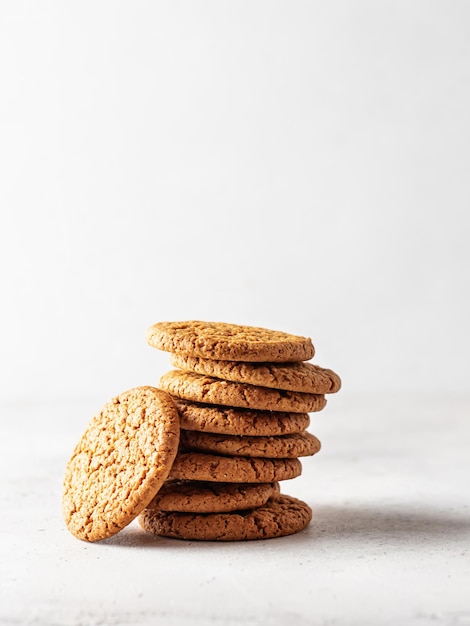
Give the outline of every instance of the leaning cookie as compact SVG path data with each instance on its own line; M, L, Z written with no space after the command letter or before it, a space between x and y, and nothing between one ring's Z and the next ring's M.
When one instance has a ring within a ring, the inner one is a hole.
M213 482L256 483L275 482L295 478L301 474L302 468L301 462L297 459L277 459L234 457L196 452L178 452L169 475L169 479L206 481Z
M308 525L312 517L312 511L306 503L290 496L280 495L270 499L264 506L237 512L229 513L195 514L159 511L147 509L140 515L139 522L144 530L158 535L185 540L220 541L231 541L269 539L293 534L301 531Z
M174 396L191 401L252 409L275 411L295 412L299 413L319 411L326 406L326 398L322 395L272 389L222 380L190 372L186 372L179 370L172 370L160 377L158 387Z
M314 348L310 338L294 335L280 331L276 331L263 328L216 322L187 321L183 322L159 322L150 327L147 332L147 341L152 347L172 353L181 353L193 356L213 359L258 362L280 362L303 361L311 359L314 354Z
M194 431L182 430L180 442L184 449L227 455L247 457L292 458L311 456L317 453L321 446L320 442L313 434L306 432L271 437L249 436L235 436L205 433Z
M63 513L66 524L71 533L81 540L95 541L112 536L126 526L147 506L167 477L178 449L180 429L178 412L170 397L166 393L151 387L137 387L121 394L105 405L89 424L66 466L63 496Z
M313 364L304 362L278 363L254 363L205 359L179 353L170 355L170 361L173 366L184 371L189 371L225 380L270 388L317 394L334 393L340 390L341 384L340 377L333 371Z
M262 506L266 504L269 498L279 493L279 483L223 483L192 481L169 481L164 484L147 508L158 510L191 513L206 513L229 512Z
M213 405L188 401L172 396L174 402L179 412L181 428L186 430L233 435L260 436L273 436L301 432L306 430L310 424L310 418L308 413L301 413L270 411L264 411Z

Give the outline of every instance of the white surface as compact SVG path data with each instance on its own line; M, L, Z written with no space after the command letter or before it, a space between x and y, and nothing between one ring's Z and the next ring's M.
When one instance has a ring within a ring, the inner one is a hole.
M50 626L142 625L166 624L180 626L213 624L276 625L395 624L462 626L470 624L469 579L470 515L469 472L470 398L350 397L345 393L331 399L325 410L313 416L311 430L321 438L324 447L317 456L305 460L303 476L282 484L285 492L306 499L314 508L314 520L307 530L293 537L259 542L212 544L153 538L134 524L115 537L97 544L86 544L69 535L61 519L60 502L61 482L65 463L86 422L104 400L46 404L42 406L8 405L2 411L10 426L1 440L0 624Z
M145 347L144 330L155 321L197 318L255 324L313 336L320 363L338 369L350 390L469 392L470 336L468 332L470 267L469 227L470 115L470 3L457 0L294 0L179 0L162 2L101 0L0 2L0 149L1 397L39 399L95 394L106 398L135 385L152 382L156 356Z

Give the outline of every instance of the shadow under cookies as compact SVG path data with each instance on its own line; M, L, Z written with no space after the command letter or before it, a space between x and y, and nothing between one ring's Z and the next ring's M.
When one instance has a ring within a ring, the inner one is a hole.
M429 546L448 545L465 540L470 541L470 517L468 509L446 511L442 509L411 507L406 504L395 504L390 506L346 505L340 506L322 506L314 507L312 523L307 530L309 540L320 542L342 541L372 544L384 544L407 547L412 541L415 546Z
M294 535L266 540L238 542L187 541L156 536L143 530L136 521L111 538L98 542L98 545L126 548L139 548L163 550L168 549L180 549L191 545L193 550L211 545L216 550L223 546L248 546L252 549L270 550L267 546L282 542L291 550L305 550L306 545L310 551L317 546L322 549L329 545L346 544L350 546L384 547L407 550L411 546L416 549L445 547L447 549L464 541L470 542L470 515L464 515L465 511L436 509L413 507L403 504L396 504L392 506L346 505L324 505L314 506L312 523L303 531Z

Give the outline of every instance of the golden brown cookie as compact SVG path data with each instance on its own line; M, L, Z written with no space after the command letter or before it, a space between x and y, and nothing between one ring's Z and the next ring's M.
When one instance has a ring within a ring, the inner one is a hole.
M223 483L192 481L167 481L160 490L147 508L168 511L175 511L189 513L195 513L228 512L261 506L267 503L268 499L279 492L279 483Z
M306 432L271 437L253 436L234 436L182 430L180 442L184 449L218 454L247 457L288 458L294 458L314 455L319 451L321 446L320 442L313 434Z
M83 540L94 541L110 537L126 526L147 506L167 477L178 449L180 432L178 412L171 398L165 393L152 387L138 387L122 393L105 405L91 421L73 453L66 467L63 496L63 515L68 528L73 535Z
M325 396L321 395L273 389L221 380L191 372L186 372L179 370L170 370L159 379L158 387L174 396L192 401L236 407L273 411L296 412L302 413L322 410L326 404Z
M260 507L232 513L220 513L198 514L165 512L146 509L139 517L139 521L144 530L158 535L187 540L228 541L266 539L290 535L301 531L308 525L312 517L312 511L306 503L290 496L280 495L270 499L265 505Z
M152 347L172 353L182 353L202 358L228 360L256 362L278 362L301 361L312 359L314 352L314 348L310 338L288 334L284 332L255 327L215 322L186 321L184 322L159 322L150 327L147 332L147 341Z
M199 358L179 353L170 355L170 361L173 366L185 371L189 371L225 380L270 388L317 394L334 393L340 389L341 381L338 375L330 369L326 369L313 364L305 362L283 363L252 363Z
M179 411L181 428L188 430L233 435L262 436L271 436L301 432L307 429L310 424L310 416L306 413L299 413L262 411L203 404L184 400L173 396L173 400Z
M184 452L180 451L176 457L169 475L170 479L207 481L212 482L255 483L275 482L295 478L301 474L302 468L299 459L281 459L253 458L222 456L213 454L194 452Z

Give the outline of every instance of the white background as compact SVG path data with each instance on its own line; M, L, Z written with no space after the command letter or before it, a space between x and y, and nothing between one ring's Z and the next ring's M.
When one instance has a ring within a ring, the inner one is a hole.
M0 411L0 623L7 625L218 626L470 626L469 561L470 315L470 2L453 0L212 1L0 0ZM187 319L214 320L259 325L311 336L317 349L316 362L339 372L344 386L312 420L311 431L322 440L322 453L304 461L302 477L282 484L282 491L305 500L313 509L313 521L303 533L276 540L225 544L170 540L144 533L135 522L114 537L91 545L77 540L67 531L60 510L64 467L89 418L111 397L135 385L152 384L169 368L168 355L146 346L145 331L154 321Z
M316 363L338 370L344 381L343 392L456 393L469 390L470 318L469 278L470 4L456 1L208 2L8 2L0 7L0 175L2 304L1 309L1 397L30 400L97 395L103 399L137 384L152 384L169 367L167 357L147 347L144 337L148 325L161 320L203 319L260 325L311 336L317 349Z

